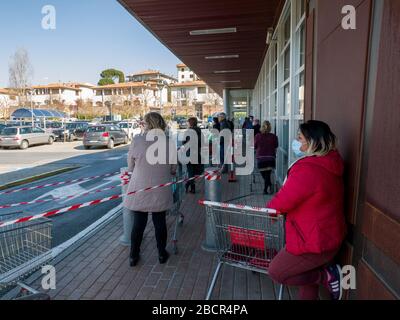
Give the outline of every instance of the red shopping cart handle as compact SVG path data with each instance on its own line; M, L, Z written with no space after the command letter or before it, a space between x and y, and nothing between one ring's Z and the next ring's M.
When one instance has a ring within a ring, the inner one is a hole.
M264 213L268 214L271 216L276 216L284 214L274 209L264 208L249 206L238 204L224 203L209 201L204 200L200 200L197 202L201 205L205 206L209 206L223 208L239 209L253 212Z

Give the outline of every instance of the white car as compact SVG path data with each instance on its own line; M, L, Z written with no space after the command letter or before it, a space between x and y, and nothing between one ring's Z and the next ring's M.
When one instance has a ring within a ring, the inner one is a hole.
M122 121L124 122L120 122L118 125L121 129L125 131L128 136L130 140L132 140L134 136L141 133L141 129L138 124L137 122L132 122Z

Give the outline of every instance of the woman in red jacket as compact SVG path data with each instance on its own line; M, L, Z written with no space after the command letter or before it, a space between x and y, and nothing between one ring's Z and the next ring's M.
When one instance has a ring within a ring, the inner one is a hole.
M294 141L292 148L295 154L304 155L289 168L287 178L281 189L273 199L266 206L275 209L286 214L286 247L278 253L271 263L269 273L273 280L282 284L300 287L299 299L317 300L319 284L323 284L330 292L333 299L341 299L342 292L341 283L341 268L337 265L329 265L338 252L346 233L346 228L343 210L343 198L344 194L343 177L344 162L336 149L336 138L326 123L319 121L310 121L300 126L298 141Z

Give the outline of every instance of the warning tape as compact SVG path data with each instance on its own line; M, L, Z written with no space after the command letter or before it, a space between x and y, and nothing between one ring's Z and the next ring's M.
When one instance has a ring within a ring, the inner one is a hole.
M43 189L49 187L62 185L85 181L93 180L98 178L102 178L111 176L115 176L121 172L113 172L115 173L110 173L102 175L94 176L85 178L81 178L72 180L58 182L37 186L27 187L19 189L1 192L0 191L0 195L9 194L25 191L28 191L38 189Z
M63 213L77 210L82 208L100 204L105 202L114 200L122 198L124 196L121 194L108 197L70 206L63 208L54 210L36 215L29 216L9 221L0 222L0 228L15 224L36 220L42 218L54 216ZM131 192L127 193L126 196L133 195L139 193L148 191L185 182L199 179L206 176L215 174L221 171L217 170L213 172L208 172L202 175L195 176L191 178L179 180L180 181L171 182L148 188L145 188Z
M92 194L98 193L115 189L129 183L128 181L124 181L123 183L118 185L105 188L96 190L81 194L75 194L67 196L61 197L56 197L49 199L40 199L27 202L21 202L12 204L0 205L0 209L5 209L12 208L20 206L29 205L33 204L44 203L56 200L60 200L69 199L79 196L80 197L86 196Z

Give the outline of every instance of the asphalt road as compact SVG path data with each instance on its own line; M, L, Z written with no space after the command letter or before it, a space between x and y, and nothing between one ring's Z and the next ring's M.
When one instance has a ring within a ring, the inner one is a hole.
M0 209L0 216L1 220L5 220L3 215L17 212L21 213L25 216L46 212L54 209L63 208L71 205L107 197L121 192L121 187L107 191L89 195L81 198L79 195L89 191L106 188L120 184L119 175L113 177L99 178L94 180L48 188L32 190L28 192L19 192L8 195L0 195L0 205L30 201L37 199L53 199L56 197L79 194L76 198L65 200L55 200L40 204L36 204L5 209ZM64 160L57 161L57 165L65 163L66 167L73 165L79 166L78 169L34 182L23 185L23 187L37 186L50 183L106 174L107 173L119 172L121 167L127 167L127 158L128 146L124 146L113 150L94 150L83 155L71 157ZM53 237L52 246L54 247L66 241L93 223L104 215L109 211L120 204L121 200L118 199L101 204L65 213L52 217L53 227L52 233ZM20 186L12 189L18 189L22 187Z

